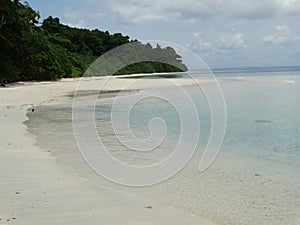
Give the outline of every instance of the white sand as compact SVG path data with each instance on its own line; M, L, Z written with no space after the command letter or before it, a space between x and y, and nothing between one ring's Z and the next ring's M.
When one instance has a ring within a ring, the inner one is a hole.
M26 127L22 122L26 120L26 110L30 105L41 104L48 104L52 102L65 101L65 95L75 91L78 83L77 79L70 79L57 82L29 83L6 88L0 88L0 122L1 126L0 145L0 224L48 225L62 225L66 224L79 225L115 225L144 225L148 224L163 225L186 225L190 224L205 225L210 223L179 209L168 208L139 197L116 190L112 190L100 187L71 173L62 164L58 164L55 158L35 145L35 138L27 132ZM110 83L105 89L110 90L116 90L133 81L129 80L116 80ZM96 79L87 78L84 82L92 89L96 89L101 85L102 79ZM143 88L155 87L159 81L152 78ZM189 80L185 79L175 80L180 85L191 84ZM148 205L152 205L152 209L144 208Z

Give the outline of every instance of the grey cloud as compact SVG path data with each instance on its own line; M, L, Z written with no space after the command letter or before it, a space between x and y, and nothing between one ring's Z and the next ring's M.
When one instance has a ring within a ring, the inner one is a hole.
M228 50L229 49L233 50L234 49L242 49L246 47L246 45L244 39L244 35L241 33L232 33L228 34L224 34L220 36L217 42L217 45L218 49Z
M92 9L88 8L77 8L67 7L63 10L62 14L63 20L69 25L73 27L76 27L83 28L87 25L86 23L88 22L85 21L89 21L93 20L95 21L99 20L104 17L105 14L100 10L97 8Z
M241 33L232 33L220 34L218 38L214 41L212 42L204 41L200 34L201 33L194 33L191 39L186 45L187 47L196 52L201 52L220 51L235 50L242 49L247 47L244 40L244 35Z
M114 0L110 5L112 10L116 15L128 21L126 22L138 23L154 21L163 21L175 19L197 19L213 17L230 18L253 19L271 18L275 16L295 16L300 17L300 5L299 0L230 0L226 1L222 0L204 0L200 1L196 0L151 0L153 1L145 0L127 0L129 1Z
M85 4L84 7L75 8L71 7L65 9L63 13L64 18L68 23L77 24L83 21L87 21L99 19L103 17L105 12L117 22L125 24L138 24L166 22L174 22L179 23L186 22L190 23L191 22L195 23L212 20L217 20L222 21L229 20L234 21L242 19L262 19L279 17L300 17L300 0L226 0L152 0L129 0L125 1L121 0L108 0L98 1L88 0L89 4Z
M278 25L275 27L276 31L276 32L267 35L263 37L263 42L267 43L278 44L282 44L293 41L300 41L300 37L292 34L288 26L286 25Z
M187 47L192 50L196 52L204 52L213 50L214 48L213 44L209 42L203 40L200 34L201 33L194 33L192 39L187 43L186 44Z
M123 20L122 22L128 23L141 24L147 22L151 22L164 21L168 19L169 17L163 13L158 9L156 9L154 5L153 6L150 2L144 1L129 1L124 4L120 4L116 3L113 6L111 10L117 16L115 17L119 17Z

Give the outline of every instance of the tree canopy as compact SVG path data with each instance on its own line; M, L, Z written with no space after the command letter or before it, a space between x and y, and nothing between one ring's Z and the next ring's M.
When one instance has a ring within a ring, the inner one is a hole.
M24 80L53 80L62 78L82 76L91 63L100 56L110 50L127 43L133 42L137 42L140 47L146 49L152 54L156 54L163 58L167 58L174 62L172 65L166 63L149 61L135 63L128 66L117 71L116 74L148 73L153 72L177 72L186 70L185 65L181 62L180 57L171 47L161 48L159 45L154 48L149 44L144 45L119 33L111 34L107 31L93 30L75 28L62 24L58 18L54 18L50 16L39 23L40 15L30 7L28 3L22 3L18 0L0 0L0 82L10 82Z

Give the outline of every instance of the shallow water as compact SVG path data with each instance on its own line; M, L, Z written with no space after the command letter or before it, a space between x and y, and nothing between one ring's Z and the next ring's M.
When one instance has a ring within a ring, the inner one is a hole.
M221 151L216 160L209 169L202 173L198 172L198 164L209 136L211 115L204 95L197 86L185 87L195 104L197 109L201 128L199 144L193 157L184 169L169 180L160 184L142 188L133 188L117 185L106 180L94 173L86 164L82 158L75 143L72 126L72 111L71 104L44 106L37 107L34 113L27 113L30 119L26 123L30 131L37 136L38 143L43 149L48 150L71 171L102 185L145 196L163 204L185 209L196 214L210 219L218 224L235 225L239 224L248 225L280 225L285 224L296 225L300 223L300 106L300 74L293 72L293 74L278 74L263 76L224 77L220 78L219 82L223 90L227 109L227 128ZM175 108L163 100L155 98L148 98L136 104L130 112L129 121L133 134L140 139L148 137L150 133L148 125L152 118L160 117L165 121L168 131L164 140L155 151L142 152L132 151L121 143L116 136L111 121L111 112L115 97L98 100L95 115L98 134L105 145L114 157L128 164L140 166L152 164L162 160L171 154L177 143L181 128L180 119ZM171 96L177 96L177 104L181 104L184 100L176 89L168 88L149 91L156 95L165 91ZM140 93L122 96L118 110L121 115L133 96ZM89 113L92 107L86 104L83 96L82 101L82 113ZM136 139L132 139L121 131L120 135L125 135L126 141L134 143ZM93 148L91 140L86 136L86 146ZM121 128L126 125L127 121L118 121ZM191 132L192 137L192 129L184 132Z

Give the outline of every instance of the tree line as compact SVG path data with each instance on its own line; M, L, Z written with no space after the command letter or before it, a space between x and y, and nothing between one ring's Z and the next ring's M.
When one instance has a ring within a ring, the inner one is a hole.
M28 3L22 3L18 0L0 0L0 80L2 84L7 82L37 80L54 80L62 78L77 77L82 76L89 66L92 63L100 56L110 50L122 45L129 43L134 42L143 49L147 50L148 54L156 54L167 62L171 61L172 65L160 62L149 61L134 63L119 70L114 74L150 73L157 72L178 72L186 70L186 66L182 63L181 58L171 47L162 48L158 45L154 48L149 44L143 44L119 33L111 34L108 31L92 30L70 27L61 23L59 18L54 18L50 16L39 23L40 17L38 12L32 9Z

